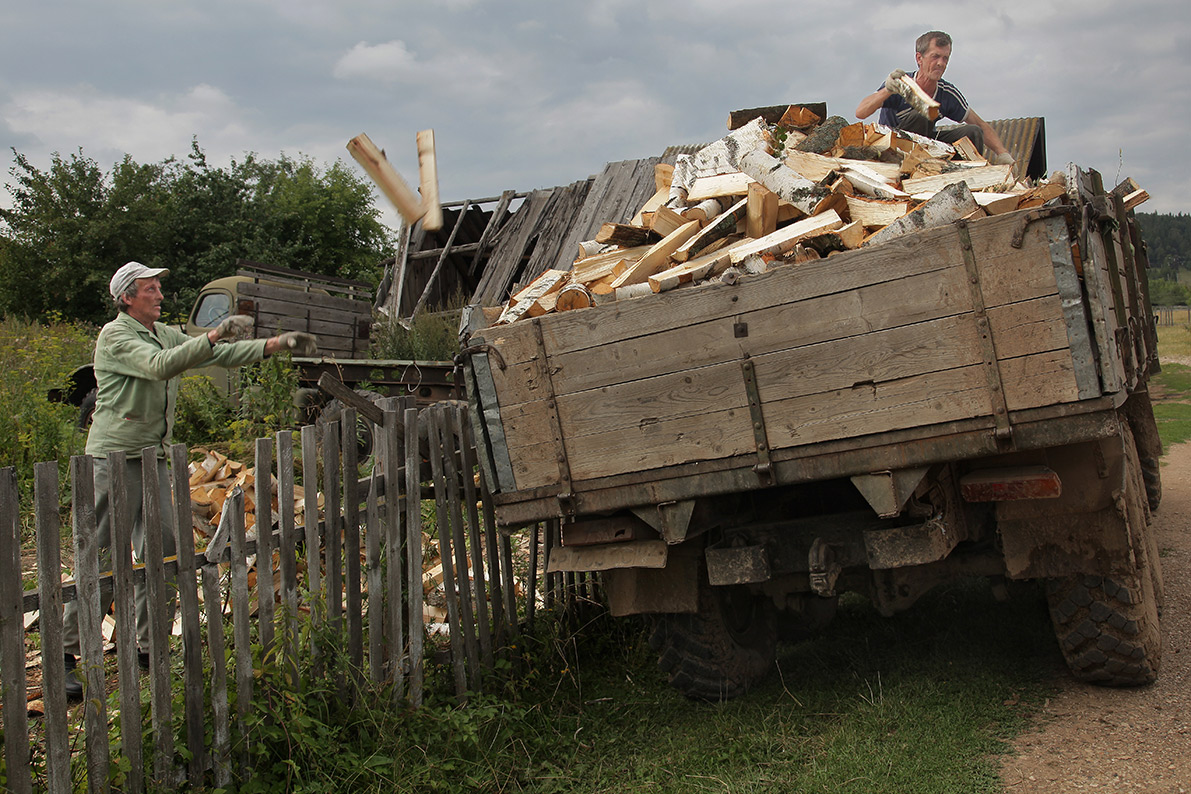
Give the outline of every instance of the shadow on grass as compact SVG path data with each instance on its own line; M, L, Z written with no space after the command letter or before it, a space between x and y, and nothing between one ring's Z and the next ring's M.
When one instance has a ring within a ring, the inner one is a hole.
M1004 741L1021 730L1064 670L1039 587L1018 585L1010 602L998 604L981 581L945 587L923 598L911 611L882 619L866 602L853 598L842 603L837 619L822 637L798 645L780 647L777 666L770 678L744 698L721 705L693 704L668 688L640 639L617 653L587 654L581 642L582 698L563 693L546 703L560 739L553 759L539 759L538 775L525 791L703 791L912 792L916 794L999 791L993 755L1005 751Z

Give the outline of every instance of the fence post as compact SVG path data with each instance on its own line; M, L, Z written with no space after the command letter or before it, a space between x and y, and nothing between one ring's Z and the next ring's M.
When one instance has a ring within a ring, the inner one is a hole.
M100 477L101 485L106 479L107 489L106 499L111 539L112 584L116 626L117 665L122 721L122 726L136 725L130 736L122 737L123 751L129 761L130 768L128 786L131 792L144 791L143 737L140 728L142 717L139 674L136 649L137 637L134 591L134 570L131 547L132 533L127 483L127 452L117 451L109 454L106 461L95 465L106 466L106 478Z
M233 623L233 641L235 661L236 703L236 722L239 739L239 749L237 754L241 779L247 774L248 743L247 718L253 690L253 674L249 606L249 588L247 580L244 492L238 485L232 491L224 505L224 511L231 509L230 532L231 599Z
M343 469L343 527L345 567L346 617L348 628L348 647L350 663L349 675L358 696L363 666L362 617L359 492L359 480L357 428L357 412L351 408L345 408L341 415L341 452Z
M256 559L256 577L258 616L258 634L263 654L268 652L274 642L274 606L272 536L272 490L271 486L272 468L272 443L267 438L257 438L255 446L255 486L254 490L257 546ZM279 499L278 509L280 513L282 506Z
M3 707L4 744L8 786L11 791L23 794L32 790L28 730L23 611L23 600L20 553L19 499L15 467L0 468L0 672L3 676L0 703ZM60 709L65 712L64 696Z
M423 614L422 571L421 493L419 428L418 409L411 407L404 411L406 489L406 512L405 529L407 540L409 611L408 625L410 670L409 683L409 698L413 707L421 707L423 699L424 667L423 651L425 634Z
M85 709L84 716L88 790L93 793L109 791L109 740L107 724L105 684L103 667L96 516L95 511L94 463L91 456L73 456L71 460L76 593L79 603L78 612L81 657L78 668L85 675L84 697Z
M187 767L189 780L197 785L206 766L203 716L204 684L201 635L196 581L193 521L188 483L188 454L185 444L173 444L170 449L176 536L175 541L177 556L177 581L182 629L182 644L186 745L191 757Z
M455 567L452 552L451 525L447 500L447 482L444 466L448 451L445 447L441 411L434 409L427 411L431 467L433 475L439 552L443 571L443 587L447 610L450 640L449 644L456 695L462 700L466 698L467 688L463 636L459 609Z
M290 431L283 430L276 432L279 527L281 598L284 609L284 636L282 640L283 668L292 685L296 686L298 680L296 644L297 640L297 565L296 556L297 542L295 526L294 497L294 476L293 441ZM317 523L317 507L314 518Z
M379 467L373 466L366 501L365 545L368 589L367 603L369 652L369 678L376 685L384 680L384 638L386 622L384 615L384 578L381 563L381 536L379 524L378 490L380 486Z
M480 689L479 650L477 645L467 544L464 533L463 514L460 496L460 481L463 475L457 462L462 447L456 412L445 404L439 412L441 424L449 514L451 526L451 538L455 556L456 584L460 608L461 636L452 636L452 646L457 641L462 642L468 668L468 683L473 692ZM465 474L470 479L470 471Z
M343 587L342 560L342 521L340 513L340 475L339 422L331 422L324 426L323 457L325 508L325 547L327 620L333 636L338 638L342 632ZM342 676L336 671L335 680L341 694L343 685ZM339 664L332 662L337 670Z
M321 567L322 563L318 500L319 482L317 448L317 427L307 424L301 431L304 514L304 530L306 550L306 580L308 591L307 595L311 625L310 642L310 655L315 672L320 669L320 651L317 639L317 631L324 613L320 606L320 596L322 589Z
M482 538L474 472L478 470L471 429L466 409L461 406L456 410L456 421L459 432L459 446L461 451L463 499L466 506L472 569L474 576L475 605L481 655L485 666L491 670L494 662L492 642L492 624L489 607L489 577L485 575L485 559L494 560L493 547L488 548L489 554L485 555L485 544ZM499 614L499 609L494 609L492 613ZM499 593L498 587L492 592ZM499 604L498 598L493 602Z
M58 466L56 461L35 464L34 470L40 623L43 698L45 703L44 729L46 748L47 790L56 794L70 792L69 759L66 724L65 670L63 647L63 605L61 584L60 533ZM0 500L10 504L15 508L18 504L15 498L9 503L6 496L0 496ZM20 581L19 568L16 581Z
M383 451L385 487L385 536L387 611L387 650L393 687L394 703L402 697L404 684L403 660L404 638L403 562L402 556L400 495L403 490L399 470L404 451L400 446L399 413L392 408L394 398L390 398L383 415L383 443L378 447Z
M154 776L158 785L166 784L172 777L173 754L171 677L169 667L169 627L173 619L173 596L165 579L163 537L161 528L168 506L161 504L161 477L164 460L158 461L155 447L146 447L142 452L141 464L142 480L142 525L144 537L144 562L148 595L149 631L151 721L154 737Z
M206 561L201 571L209 650L212 662L211 701L213 732L213 743L211 755L215 786L225 789L231 781L230 760L229 704L227 680L226 648L219 582L218 554L209 548ZM227 507L225 502L225 516Z

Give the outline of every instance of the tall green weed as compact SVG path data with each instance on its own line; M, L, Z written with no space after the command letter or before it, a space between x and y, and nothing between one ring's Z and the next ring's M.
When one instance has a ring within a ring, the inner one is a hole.
M53 319L43 322L29 322L13 317L0 318L0 467L16 468L23 509L32 503L33 468L36 463L58 460L62 500L69 499L69 458L81 454L86 436L77 430L78 408L69 404L51 401L47 396L50 389L67 387L71 371L91 360L96 330L86 325Z
M466 304L466 297L457 294L441 309L421 312L413 319L408 328L395 318L381 318L372 325L370 353L373 357L381 359L430 361L451 361L459 351L458 332L462 307Z

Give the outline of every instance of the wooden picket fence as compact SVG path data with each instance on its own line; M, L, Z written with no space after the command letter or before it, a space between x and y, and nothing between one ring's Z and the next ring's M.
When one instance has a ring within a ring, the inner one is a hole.
M21 575L19 502L15 469L0 469L0 662L7 790L67 792L84 776L88 791L108 791L114 747L130 763L121 790L134 792L242 783L249 778L246 724L255 698L268 698L269 691L254 691L253 620L257 642L293 682L301 659L335 670L345 699L367 692L390 692L394 705L422 705L427 651L423 617L423 499L434 499L446 608L453 686L461 701L481 687L481 671L492 668L527 621L533 622L536 602L555 610L594 597L594 582L573 574L544 575L550 542L559 540L557 523L531 527L527 574L515 583L510 536L496 530L490 495L479 469L464 406L444 402L419 412L408 397L382 401L383 421L374 428L376 463L370 476L359 478L355 411L347 408L340 422L300 430L306 525L294 522L294 437L287 431L256 443L256 500L268 516L270 477L275 457L280 519L272 532L245 533L244 492L232 490L223 521L203 552L194 551L186 447L178 444L169 449L173 505L159 505L155 466L144 467L144 516L149 527L164 508L175 510L177 557L162 558L159 533L146 532L145 565L133 565L122 480L124 455L112 455L113 571L99 572L92 459L82 455L70 461L75 562L73 582L61 583L58 463L38 464L35 474L38 587L25 591ZM100 581L111 580L115 592L118 708L123 726L139 726L143 718L131 590L142 576L147 583L149 613L157 619L150 633L148 688L151 747L143 747L141 730L123 730L115 745L104 670L99 599ZM62 653L62 606L73 597L93 606L79 611L82 644L79 669L84 676L83 758L72 761ZM38 611L44 716L36 763L27 717L25 614ZM180 653L171 658L167 607L176 577L181 630ZM179 667L186 757L175 752L173 703ZM419 422L429 442L430 479L423 482L425 448L419 450ZM275 597L271 567L260 562L275 559L280 584ZM347 642L319 647L319 637L344 636ZM248 574L255 554L258 575L252 588ZM231 604L229 634L222 605ZM302 620L312 621L311 631L298 632Z

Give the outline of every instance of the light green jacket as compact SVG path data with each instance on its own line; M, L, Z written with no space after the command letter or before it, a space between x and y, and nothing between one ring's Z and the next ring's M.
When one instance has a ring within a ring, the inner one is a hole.
M265 338L212 346L205 335L191 337L180 330L157 322L152 332L123 311L101 330L96 342L94 369L97 382L97 401L86 445L86 453L102 457L113 451L125 450L131 458L139 458L144 447L156 447L158 457L163 457L171 440L180 375L188 369L215 364L226 367L239 366L264 359Z

